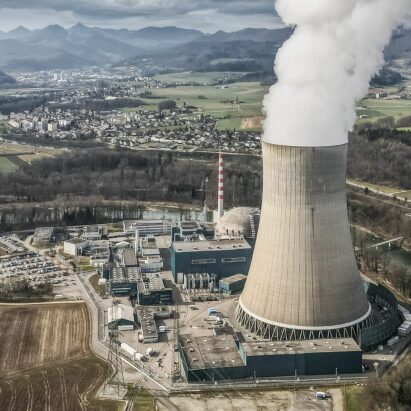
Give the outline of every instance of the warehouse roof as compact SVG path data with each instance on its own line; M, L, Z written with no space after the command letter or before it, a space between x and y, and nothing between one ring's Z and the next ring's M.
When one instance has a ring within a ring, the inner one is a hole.
M274 355L294 354L328 352L326 353L332 352L357 351L361 352L360 348L352 338L346 338L344 339L322 339L312 340L290 341L250 342L241 342L243 349L247 356Z
M172 246L176 252L194 252L207 251L228 250L249 249L251 248L247 241L243 239L237 239L233 240L214 240L206 241L184 242L176 242L172 244Z
M180 335L180 343L189 368L192 369L206 369L226 367L243 367L244 363L241 357L234 339L232 335L224 335L200 337L196 337L190 334Z
M108 312L108 322L109 324L115 321L124 320L134 323L134 311L133 307L124 305L125 304L119 304L112 307L109 307Z

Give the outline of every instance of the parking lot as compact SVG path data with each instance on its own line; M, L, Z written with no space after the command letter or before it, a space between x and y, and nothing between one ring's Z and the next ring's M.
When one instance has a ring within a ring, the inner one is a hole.
M56 286L68 286L68 278L69 274L66 269L60 267L47 257L40 256L39 254L32 252L29 252L0 259L0 281L24 280L28 281L30 285L35 286L39 284L50 283Z

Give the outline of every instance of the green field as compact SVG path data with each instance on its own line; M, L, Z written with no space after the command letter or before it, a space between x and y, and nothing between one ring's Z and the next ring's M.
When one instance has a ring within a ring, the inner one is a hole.
M362 399L363 393L363 389L359 387L344 387L343 393L344 405L344 410L347 411L361 411L363 408Z
M158 89L153 91L153 96L158 96L164 99L171 99L176 101L179 106L184 104L198 108L200 112L210 115L219 120L216 126L220 129L239 129L243 119L262 116L262 101L265 95L268 91L268 87L264 87L256 82L240 82L227 85L223 88L210 86L183 86L175 88ZM158 108L153 103L153 99L142 99L149 105L138 108L141 110ZM198 73L203 75L215 73ZM137 111L133 110L125 109L125 111ZM238 99L239 103L234 102Z
M357 113L361 114L365 114L369 117L360 121L376 120L379 118L388 117L392 116L397 120L403 117L411 115L411 101L405 100L395 100L365 99L361 101L360 106L366 107L368 110L362 110Z
M1 157L0 155L0 173L2 174L6 174L12 172L18 168L15 164L6 157Z
M182 72L178 73L172 73L159 75L154 78L159 81L168 82L182 82L205 83L209 83L217 81L220 79L228 79L237 78L245 73L227 72Z

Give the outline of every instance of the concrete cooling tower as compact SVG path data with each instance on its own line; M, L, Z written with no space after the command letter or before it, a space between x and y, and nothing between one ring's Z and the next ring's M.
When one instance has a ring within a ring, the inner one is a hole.
M340 337L357 337L361 328L371 325L371 307L367 299L356 263L349 230L346 197L346 168L347 144L325 147L294 147L263 143L263 199L259 232L251 266L244 290L240 298L236 313L236 320L247 330L264 338L281 340Z

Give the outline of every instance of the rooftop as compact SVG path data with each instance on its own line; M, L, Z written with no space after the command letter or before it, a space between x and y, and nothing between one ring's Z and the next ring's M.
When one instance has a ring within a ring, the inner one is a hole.
M241 357L233 336L231 335L224 335L200 337L196 337L190 334L180 335L180 341L189 369L207 369L225 367L243 367L244 363Z
M247 276L243 274L238 274L228 277L222 279L221 281L226 282L224 283L230 284L245 280L247 279Z
M119 320L124 320L122 319L132 322L134 322L134 311L133 307L124 305L123 304L119 304L112 307L109 307L108 312L108 323L110 323Z
M138 262L137 258L133 249L128 249L130 250L124 250L123 255L123 263L125 267L127 267L138 266Z
M291 341L249 342L241 342L243 349L247 356L273 355L296 354L308 353L356 351L361 352L360 348L352 338L345 338L343 339L323 339L311 340Z
M138 279L140 275L141 271L139 267L114 267L111 272L111 276L110 280L113 282L118 283L137 283Z
M172 246L176 252L195 252L217 250L226 250L247 249L251 248L247 241L243 239L236 239L234 240L230 239L228 240L217 240L203 241L187 242L176 242L172 244Z
M153 338L158 338L157 326L156 324L154 311L147 308L147 309L139 307L137 311L137 314L143 336L143 337L148 338L148 337Z
M156 273L143 273L145 274L140 274L138 280L138 286L139 292L143 292L147 293L153 291L160 291L166 289L165 284L164 286L164 281L160 274Z
M87 240L79 238L72 238L67 240L66 239L65 243L74 244L74 245L81 244L87 242Z

